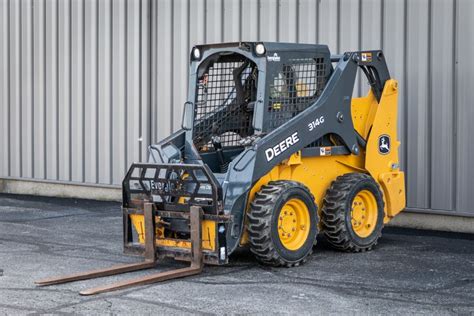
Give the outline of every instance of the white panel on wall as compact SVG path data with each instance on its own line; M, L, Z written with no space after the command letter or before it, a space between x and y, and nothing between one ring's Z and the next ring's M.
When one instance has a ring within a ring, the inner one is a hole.
M33 81L32 86L33 90L32 103L32 142L32 152L31 154L33 162L33 177L38 178L45 178L45 166L46 162L45 151L45 147L46 141L45 136L45 120L46 116L45 109L45 48L45 2L40 0L33 0L32 6L34 6L32 27L33 45L32 57L33 61Z
M138 63L140 68L140 92L138 96L140 100L140 115L139 119L140 131L140 138L139 147L140 155L137 161L146 161L148 152L147 148L151 142L152 135L151 126L151 77L152 62L151 53L151 48L152 48L150 39L152 35L151 30L151 14L152 10L151 1L140 1L140 9L139 18L140 30L139 34L140 38L140 59Z
M33 170L33 157L34 153L33 146L34 135L33 114L34 110L33 89L33 83L34 77L33 68L33 0L20 1L20 86L20 104L19 108L20 114L20 156L15 158L21 160L20 176L30 178L34 177Z
M45 178L54 180L58 178L59 174L59 154L58 141L59 133L58 129L59 121L59 106L57 89L58 85L58 43L57 39L58 33L58 7L55 0L48 0L44 2L45 9L44 15L45 21L44 31L45 39L45 62L44 60L45 67L44 71L45 85L45 135L44 140L45 156L43 161L45 169ZM94 142L98 141L94 138Z
M9 106L10 100L9 69L10 65L9 54L9 45L3 45L9 42L9 17L8 2L4 0L0 1L0 43L3 43L0 47L0 123L3 127L0 131L0 148L4 148L0 152L0 174L5 175L9 175L9 145L10 139L9 132L10 128L9 123Z
M154 41L152 47L152 88L152 118L151 125L153 138L152 141L157 141L169 135L172 131L173 89L174 78L177 74L173 70L174 59L175 59L173 48L174 34L172 33L174 16L173 11L173 0L162 0L158 2L152 1L152 9L154 20L152 17L152 37Z
M176 0L172 2L174 6L173 15L173 23L172 27L173 31L173 58L172 69L173 73L172 92L173 96L172 111L172 130L175 131L180 128L182 119L182 108L187 99L186 91L188 86L189 49L188 30L187 24L189 13L188 1L184 0ZM212 41L220 41L221 31L221 27L219 23L218 31L209 28L209 24L207 30L207 37ZM220 17L221 8L219 5L219 10L214 7L208 7L207 14L212 16L217 14L218 11ZM161 84L166 83L166 77L165 80ZM212 1L207 1L208 5Z
M335 54L341 53L339 45L339 10L340 0L322 0L318 1L319 5L318 18L318 43L328 45L332 53Z
M125 167L124 171L128 169L129 165L140 160L140 139L142 135L140 120L140 116L142 108L140 97L140 85L142 84L140 74L141 67L140 66L141 59L140 58L141 43L140 30L140 1L126 1L126 17L127 21L126 34L126 45L125 49L126 57L126 75L127 79L126 90L126 102L125 121L124 128L126 133L125 144Z
M59 159L58 164L59 171L58 180L69 181L72 179L71 162L71 117L72 113L71 108L71 57L71 19L70 14L71 10L71 6L70 2L64 1L57 2L58 18L58 34L57 38L58 46L58 54L57 58L58 72L58 84L56 88L58 97L58 126L59 132L58 143Z
M277 20L278 36L277 40L281 42L298 42L298 12L298 1L290 0L280 0L277 6Z
M407 137L404 142L410 157L405 165L405 169L407 173L407 201L408 205L415 205L420 208L427 208L429 205L428 199L429 191L429 157L428 153L430 149L428 130L427 132L430 107L428 96L428 62L429 58L428 37L429 21L428 0L421 1L412 1L408 2L407 28L410 30L407 34L407 69L410 69L407 78L407 87L406 92L408 96L407 119L408 126L407 133Z
M84 83L85 85L84 70L84 10L85 2L78 0L71 1L71 35L70 42L71 48L70 52L71 56L71 83L71 96L70 100L71 104L71 157L71 181L83 182L85 173L84 166L85 159L84 142L84 116L85 104Z
M454 191L456 195L456 211L473 214L474 208L471 199L474 193L474 170L473 166L474 156L474 148L471 144L474 133L474 107L472 103L474 95L473 91L474 83L474 63L472 59L474 55L474 22L473 18L474 14L474 1L468 0L457 0L456 14L455 57L455 69L456 75L455 79L456 99L454 125L455 129L456 151L456 160L455 171L457 180Z
M281 12L278 7L279 0L259 0L259 14L258 18L259 24L258 33L258 40L263 41L278 41L279 34L278 33L278 26L280 22L280 17L277 15Z
M97 91L98 81L97 62L98 36L97 32L98 20L98 2L92 1L86 1L84 7L84 78L88 78L84 80L84 122L83 126L84 130L84 148L84 159L83 163L84 167L84 181L93 183L98 181L98 161L97 157L98 151L98 113L98 98Z
M9 130L5 132L9 134L9 171L6 175L14 177L22 177L22 146L21 148L22 138L21 111L22 107L22 83L21 79L22 71L22 65L21 52L22 48L21 37L21 6L19 1L13 2L9 1L9 36L7 45L9 46L9 75L8 73L10 87L9 88L9 105L7 114L9 117Z
M429 39L430 44L429 85L428 96L431 107L431 115L428 119L431 132L430 154L431 160L431 170L427 170L431 175L430 183L431 189L429 209L451 210L454 206L453 188L455 176L453 170L453 159L456 139L453 133L454 112L452 107L454 96L454 55L453 45L445 45L453 40L454 24L454 2L439 0L434 0L431 4L430 21L431 25Z
M112 57L112 34L113 30L112 25L112 10L113 0L98 1L98 19L97 23L98 27L98 43L97 66L98 86L97 90L98 106L98 144L97 153L98 183L111 183L113 176L113 164L112 160L114 159L112 143L112 115L113 111L112 76L112 67L111 63Z
M223 5L222 0L205 0L205 7L206 13L205 20L201 22L206 24L206 43L218 43L223 41ZM185 24L176 24L176 30L187 29L181 26L188 24L188 17L187 12L186 1L178 1L177 2L180 6L182 15L178 18L178 22ZM226 25L231 22L226 21Z
M300 0L298 3L298 21L297 19L298 27L298 38L299 42L313 44L318 42L317 34L318 8L318 1L306 0Z
M233 0L223 0L223 36L226 41L236 42L241 39L241 2Z
M259 37L259 12L260 8L259 6L259 2L254 0L242 0L242 13L241 18L242 24L241 29L242 27L242 33L241 40L246 41L256 41Z

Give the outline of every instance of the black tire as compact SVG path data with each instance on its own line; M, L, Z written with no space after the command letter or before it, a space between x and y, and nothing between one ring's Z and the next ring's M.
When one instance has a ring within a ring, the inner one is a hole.
M314 201L314 198L307 187L300 183L292 181L274 181L262 186L261 190L257 192L254 199L250 205L250 209L247 215L247 227L249 235L250 245L251 252L255 255L258 261L266 265L290 267L299 265L305 262L307 258L312 252L312 247L316 243L317 229L317 207ZM310 226L308 234L304 243L299 249L293 250L287 249L281 242L278 230L280 212L283 206L291 199L297 199L301 201L306 205L309 215Z
M335 181L333 181L325 196L321 213L322 228L324 236L331 246L336 249L348 252L359 252L368 251L375 247L383 229L384 207L384 203L382 193L379 186L372 177L366 174L358 173L350 173L338 177ZM376 201L377 209L377 215L375 227L369 235L362 238L355 231L352 224L352 217L351 210L353 201L357 194L365 189L374 195Z

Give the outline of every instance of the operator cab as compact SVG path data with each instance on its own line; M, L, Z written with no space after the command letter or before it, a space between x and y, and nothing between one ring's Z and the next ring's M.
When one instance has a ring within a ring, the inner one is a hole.
M252 145L257 138L272 131L303 111L316 101L321 94L332 71L329 49L325 45L241 42L213 45L203 45L194 47L191 53L191 67L190 86L195 86L188 102L193 104L193 125L189 132L192 136L192 142L201 159L215 173L226 173L230 162L248 146Z

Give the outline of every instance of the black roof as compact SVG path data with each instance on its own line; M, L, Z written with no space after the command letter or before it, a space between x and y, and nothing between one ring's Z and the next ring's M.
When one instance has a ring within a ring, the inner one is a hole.
M212 48L223 49L232 47L234 48L242 46L248 46L253 47L259 43L263 43L267 51L277 52L281 51L321 51L321 50L329 52L329 49L327 45L315 44L290 43L280 42L253 42L243 41L241 42L237 42L217 43L213 44L195 45L203 49Z
M271 42L262 42L267 50L270 51L302 51L306 50L310 51L321 50L328 50L328 45L314 44L293 43Z

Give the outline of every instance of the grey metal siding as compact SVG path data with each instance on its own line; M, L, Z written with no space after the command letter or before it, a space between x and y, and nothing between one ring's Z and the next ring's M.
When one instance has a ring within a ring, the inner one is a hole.
M186 99L189 50L193 44L227 41L250 40L326 43L334 53L364 49L384 49L392 75L400 81L399 124L402 165L407 174L407 200L409 208L461 214L474 214L468 198L474 194L474 148L468 145L474 133L474 108L471 103L474 96L474 21L474 2L469 0L213 0L0 0L0 149L0 176L73 181L89 183L118 184L131 161L145 160L145 147L180 127L182 105ZM353 95L362 95L367 91L366 79L358 77Z
M65 0L0 0L1 28L0 32L1 54L0 90L1 100L0 109L1 123L1 177L34 178L92 183L119 184L128 164L143 159L149 139L149 94L150 27L149 23L150 1L103 0L99 1Z
M472 145L472 141L474 134L474 113L473 98L474 94L473 90L474 84L474 63L472 57L474 53L474 22L473 18L474 10L474 1L466 0L458 0L456 8L456 18L455 51L455 92L454 103L455 117L454 121L455 133L456 149L455 153L456 157L454 168L456 176L456 183L454 187L455 197L455 211L474 212L471 198L474 192L474 170L472 162L474 161L474 148Z

